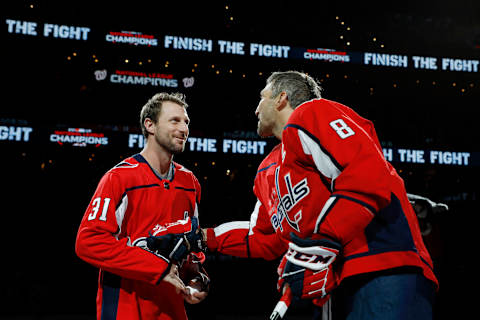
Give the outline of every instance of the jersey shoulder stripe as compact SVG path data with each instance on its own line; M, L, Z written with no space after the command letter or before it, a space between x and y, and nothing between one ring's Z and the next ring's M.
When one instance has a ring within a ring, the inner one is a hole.
M134 168L138 166L140 164L136 163L131 163L125 160L123 161L122 161L113 167L116 168Z
M272 162L274 163L271 163L265 167L260 168L257 172L256 174L257 174L263 171L267 170L271 167L277 164L277 162Z
M285 126L284 129L285 130L288 128L294 128L300 131L306 135L317 144L321 151L326 155L339 171L343 171L344 168L340 164L328 151L325 147L323 147L318 138L313 134L303 127L299 125L290 123Z

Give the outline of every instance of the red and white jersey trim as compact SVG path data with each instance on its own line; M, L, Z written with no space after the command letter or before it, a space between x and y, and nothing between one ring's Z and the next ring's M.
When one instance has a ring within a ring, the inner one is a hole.
M224 234L234 230L241 229L249 229L250 224L249 221L232 221L234 222L230 222L222 224L215 228L214 229L216 238Z
M312 155L313 160L318 170L325 176L332 179L336 179L340 174L341 172L326 153L322 151L322 150L318 144L304 132L300 130L297 130L298 135L301 142L302 147L306 155Z

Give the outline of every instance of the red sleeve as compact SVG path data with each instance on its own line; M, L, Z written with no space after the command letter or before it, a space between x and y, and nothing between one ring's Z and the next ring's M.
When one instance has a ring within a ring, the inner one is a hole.
M196 195L196 201L197 207L200 203L201 199L201 186L197 178L192 173L192 176L194 181L195 189L197 190Z
M389 165L384 158L376 136L374 129L370 126L366 127L371 122L358 123L336 103L321 99L303 105L293 112L283 132L282 140L285 156L282 170L293 170L302 166L315 169L332 193L320 212L305 213L318 215L315 232L324 233L342 242L348 242L355 233L364 229L372 219L374 214L389 203L391 194L391 174ZM336 230L331 226L337 226Z
M288 248L275 232L269 220L263 205L258 201L249 221L237 221L225 223L213 229L207 229L207 245L210 250L217 251L224 254L241 257L250 258L262 258L268 260L273 260L283 255Z
M154 284L158 283L163 277L169 266L169 260L136 246L130 246L127 238L117 239L122 226L121 218L127 209L128 205L124 200L124 186L114 171L109 171L101 180L90 203L87 208L79 228L76 241L76 253L83 260L97 267L126 278L143 281Z

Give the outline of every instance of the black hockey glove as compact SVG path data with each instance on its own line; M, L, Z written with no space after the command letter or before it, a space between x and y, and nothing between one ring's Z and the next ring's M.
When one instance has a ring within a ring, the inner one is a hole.
M158 227L154 234L150 234L146 240L148 249L168 259L181 264L190 252L195 252L202 251L204 247L201 240L202 240L200 229L198 227L198 219L194 216L191 220L189 218Z

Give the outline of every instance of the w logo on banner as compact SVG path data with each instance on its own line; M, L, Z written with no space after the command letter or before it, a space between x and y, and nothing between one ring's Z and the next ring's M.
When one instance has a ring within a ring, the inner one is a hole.
M106 79L107 75L107 70L105 69L101 70L96 70L94 73L95 77L97 81L102 81Z

